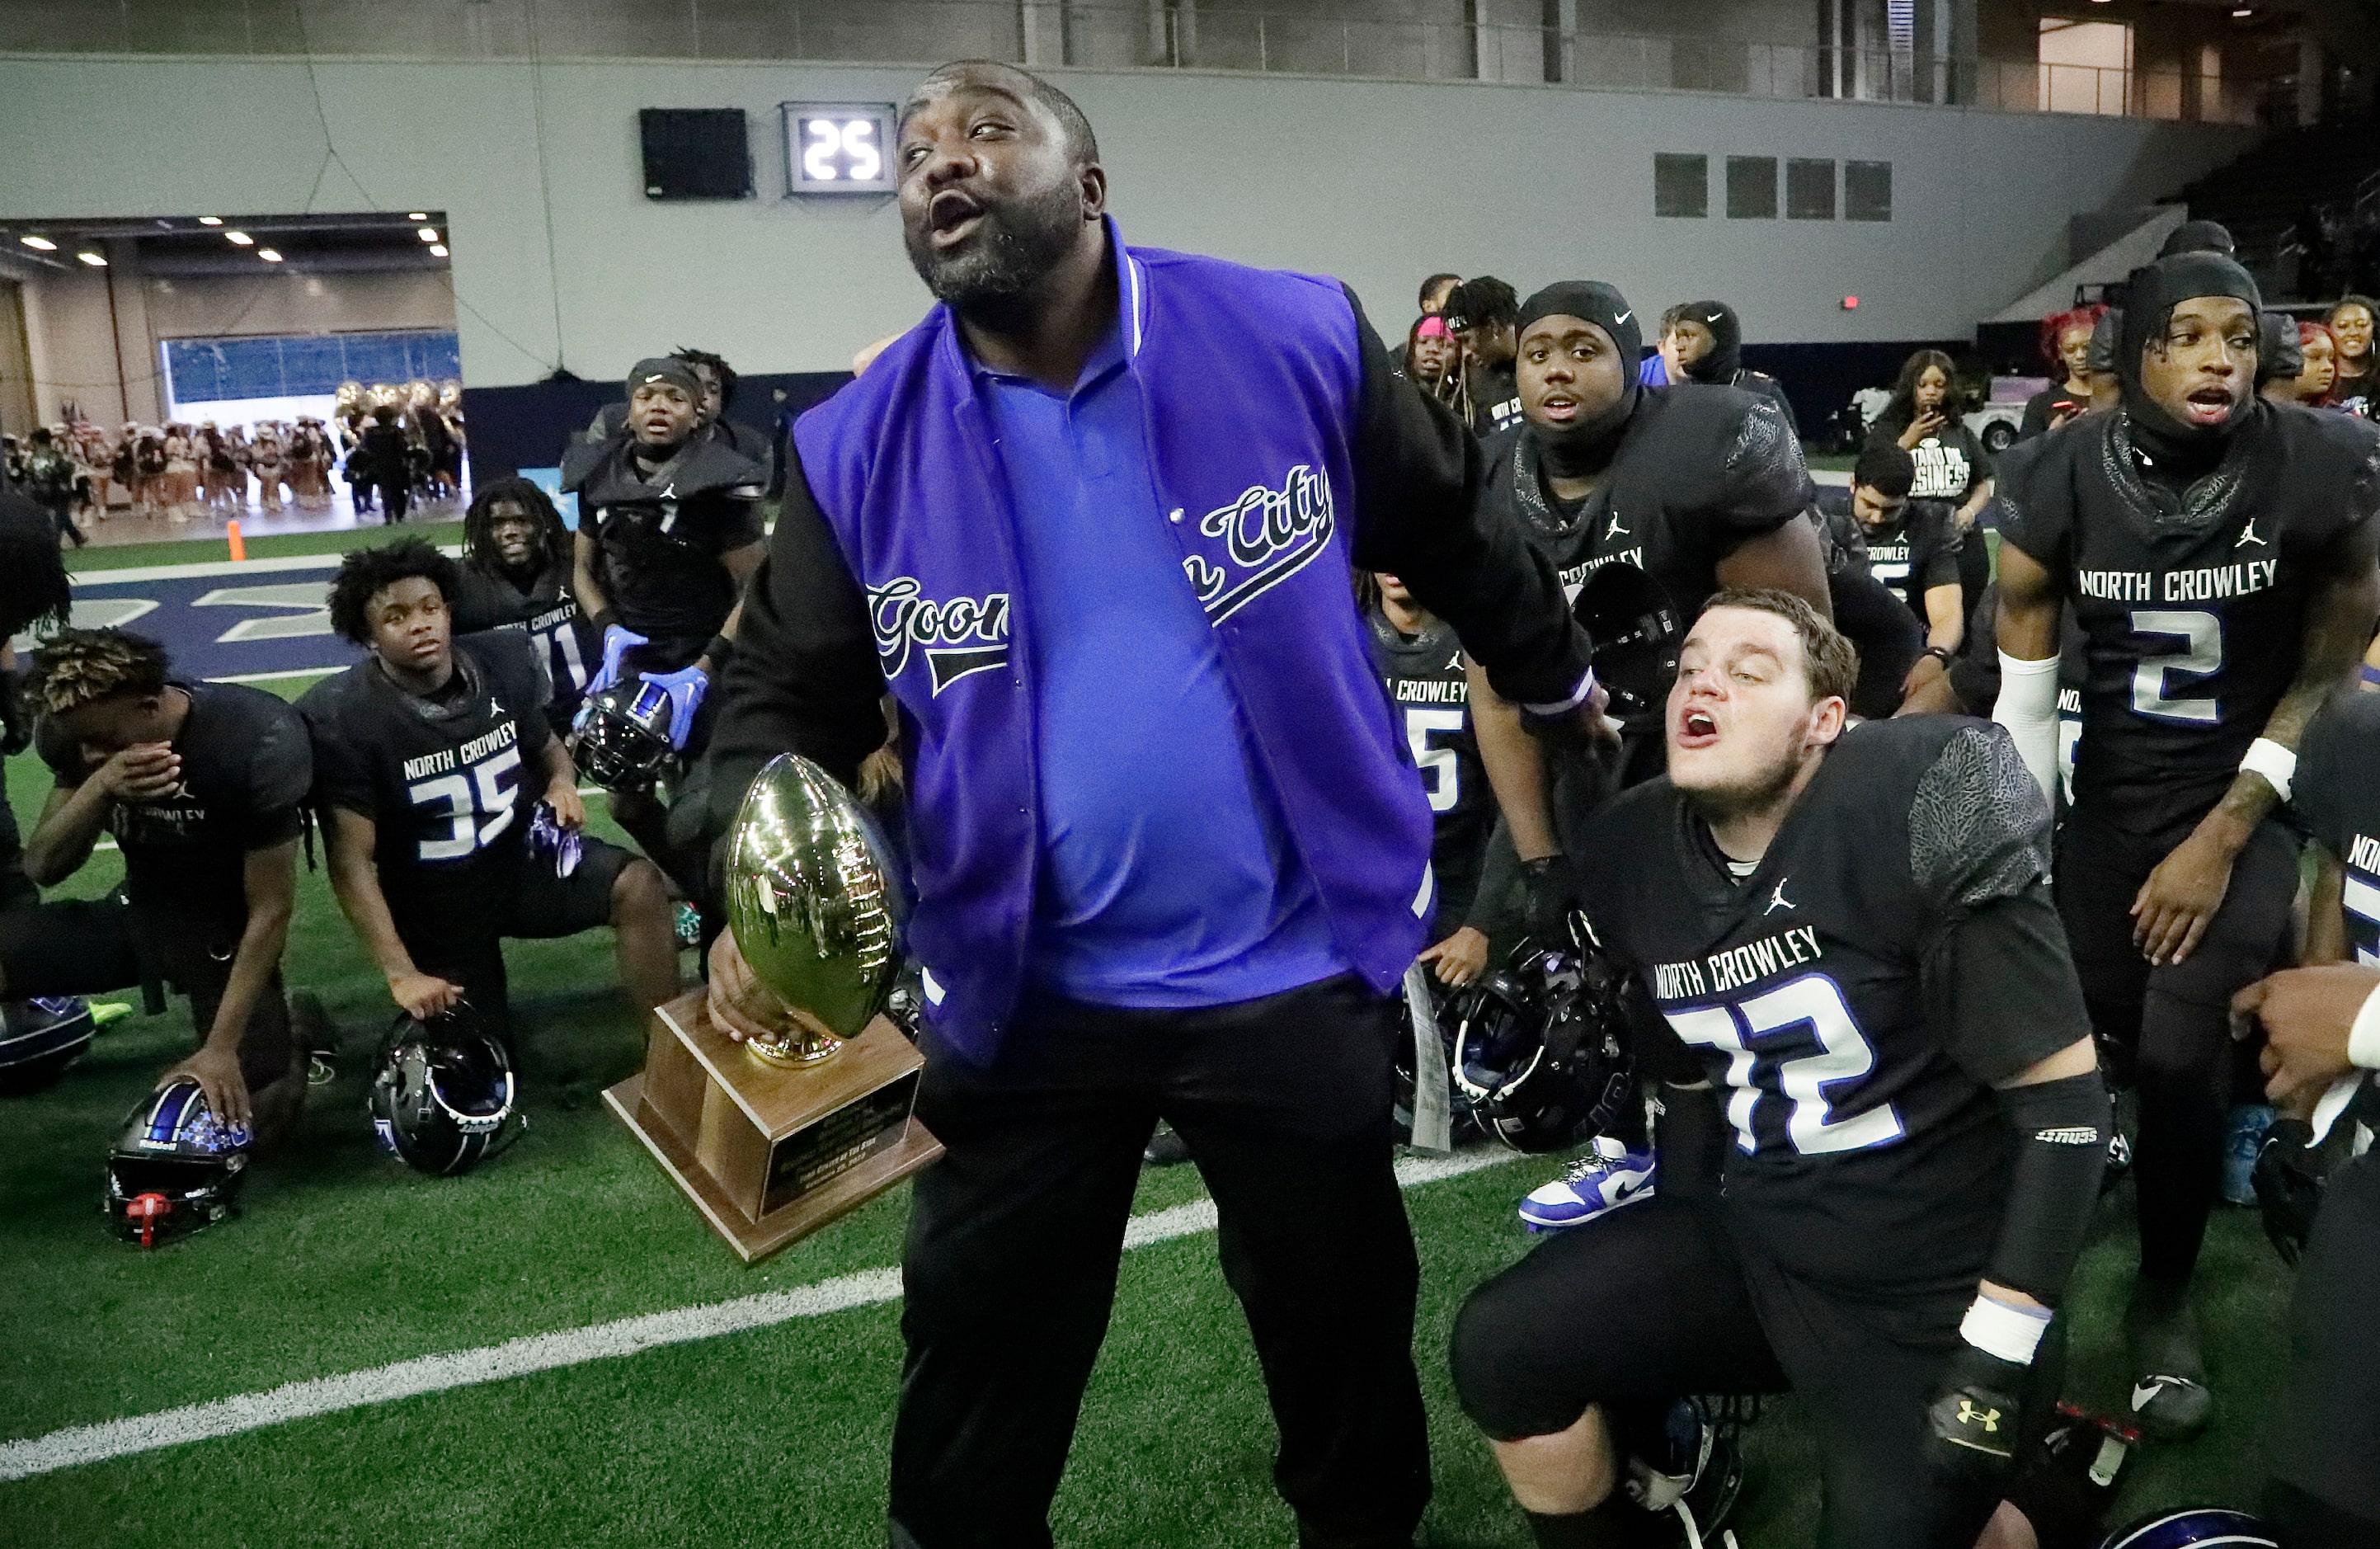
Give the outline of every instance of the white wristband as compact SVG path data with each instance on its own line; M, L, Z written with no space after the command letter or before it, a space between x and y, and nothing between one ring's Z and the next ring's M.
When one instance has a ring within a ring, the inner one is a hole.
M2258 738L2251 745L2239 766L2240 773L2253 773L2265 780L2283 801L2289 800L2297 756L2291 750L2269 738Z
M1540 717L1548 717L1564 714L1585 703L1591 696L1597 683L1591 666L1568 698L1559 701L1536 702L1525 702L1522 708Z
M1979 1294L1966 1313L1960 1331L1964 1341L1998 1359L2018 1365L2029 1365L2053 1318L2047 1311L2017 1307Z
M2351 1065L2367 1069L2380 1069L2380 989L2375 989L2363 1002L2352 1022L2347 1047L2347 1055Z

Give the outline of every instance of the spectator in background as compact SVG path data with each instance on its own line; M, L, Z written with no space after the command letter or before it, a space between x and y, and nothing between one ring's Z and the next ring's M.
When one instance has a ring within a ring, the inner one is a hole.
M1939 349L1920 349L1909 357L1895 385L1893 396L1871 431L1870 439L1893 441L1912 456L1916 470L1912 499L1949 501L1955 506L1961 531L1967 531L1993 492L1987 457L1976 435L1959 419L1952 360Z
M48 427L38 427L31 433L30 449L25 461L23 487L26 494L45 510L55 523L59 538L68 538L79 549L88 540L71 516L78 471L73 462Z
M2318 406L2325 401L2336 384L2335 341L2325 324L2303 320L2297 323L2301 365L2293 384L2295 402Z
M1444 311L1447 304L1462 282L1461 276L1449 273L1438 273L1422 282L1417 297L1418 310L1423 320L1439 318ZM1408 342L1390 351L1392 364L1401 374L1412 374L1406 370L1410 358L1410 335Z
M2060 312L2045 321L2042 333L2043 355L2063 378L2028 398L2019 432L2020 439L2031 439L2058 427L2086 411L2092 406L2092 382L2089 362L2091 340L2098 319L2107 309L2095 303Z
M2260 396L2272 403L2296 404L2296 379L2303 372L2305 364L2300 332L2295 319L2284 312L2266 311L2260 314L2260 330L2255 386Z
M374 407L357 455L363 458L364 484L376 492L383 512L384 525L404 520L409 506L411 482L408 441L402 424L402 412L396 404L383 402ZM252 463L266 492L267 510L278 510L279 455L276 442L272 453L274 474L268 482L265 462L267 437L261 432Z
M1670 380L1733 387L1767 397L1776 405L1786 426L1797 426L1794 412L1779 384L1773 377L1742 365L1742 324L1732 307L1718 300L1698 300L1682 304L1666 314L1661 358L1672 370Z
M1442 317L1427 314L1415 321L1402 354L1401 373L1441 402L1451 402L1461 387L1461 352Z
M2375 388L2374 357L2374 316L2380 306L2365 296L2349 294L2332 308L2325 322L2333 339L2335 380L2325 406L2341 409L2365 419L2372 418Z
M1474 433L1484 439L1517 425L1523 417L1514 368L1519 316L1519 300L1512 286L1491 275L1465 281L1453 294L1443 315L1463 353L1461 396L1453 400L1458 412L1466 418Z

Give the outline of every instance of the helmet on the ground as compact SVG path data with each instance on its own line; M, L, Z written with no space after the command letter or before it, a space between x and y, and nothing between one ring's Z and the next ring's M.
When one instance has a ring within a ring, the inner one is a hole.
M382 1042L368 1102L376 1137L382 1149L418 1170L436 1177L463 1174L508 1146L527 1123L518 1110L515 1073L507 1047L467 1006L460 1006L421 1022L401 1012Z
M2161 1512L2112 1533L2102 1543L2101 1549L2278 1549L2275 1531L2247 1513L2218 1507L2193 1507Z
M1685 1397L1660 1409L1623 1409L1613 1416L1620 1445L1626 1458L1624 1488L1637 1506L1673 1521L1681 1543L1716 1543L1718 1532L1732 1514L1741 1492L1744 1472L1741 1432L1757 1407L1737 1399Z
M81 997L42 997L0 1003L0 1096L29 1095L47 1089L58 1080L67 1067L86 1053L93 1036L94 1021L90 1006Z
M1635 1092L1627 1055L1624 977L1587 932L1572 951L1552 949L1524 942L1503 970L1483 977L1456 1002L1451 1072L1457 1092L1470 1104L1481 1126L1518 1152L1562 1151L1619 1123Z
M585 699L566 742L579 771L599 787L613 792L640 793L647 791L672 767L676 756L670 737L673 710L667 690L640 677L611 685Z
M1624 719L1659 712L1673 677L1686 623L1664 588L1648 572L1627 561L1614 561L1597 569L1582 586L1572 604L1572 615L1587 630L1594 646L1592 667L1610 696L1610 714Z
M103 1205L120 1237L150 1246L165 1238L196 1230L233 1214L249 1159L249 1133L246 1126L225 1125L212 1112L197 1080L185 1077L148 1093L131 1111L108 1159Z

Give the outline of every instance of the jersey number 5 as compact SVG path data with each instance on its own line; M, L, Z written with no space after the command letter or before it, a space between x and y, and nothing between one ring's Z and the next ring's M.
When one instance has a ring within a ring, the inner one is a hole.
M1430 733L1460 733L1464 726L1463 711L1409 707L1405 711L1405 725L1409 746L1417 767L1423 772L1431 811L1437 814L1453 810L1461 800L1459 758L1454 748L1431 745Z
M2134 668L2131 706L2136 714L2154 719L2192 725L2212 725L2220 718L2215 696L2180 697L2172 678L2204 678L2221 670L2223 654L2221 622L2214 614L2197 610L2133 610L2131 620L2134 633L2182 640L2182 650L2142 656Z
M1732 1091L1726 1110L1740 1149L1749 1154L1757 1148L1754 1124L1763 1104L1789 1103L1785 1137L1796 1152L1807 1155L1836 1153L1885 1144L1901 1138L1903 1126L1888 1103L1846 1119L1834 1116L1827 1088L1862 1079L1875 1070L1875 1053L1834 982L1824 974L1811 973L1738 1002L1663 1013L1684 1043L1719 1049L1730 1058L1725 1081Z
M521 763L518 747L507 748L467 771L413 784L407 787L408 801L431 823L444 819L448 830L434 837L424 835L418 844L419 860L424 862L450 861L467 857L501 835L515 819L515 788L505 778L517 773Z

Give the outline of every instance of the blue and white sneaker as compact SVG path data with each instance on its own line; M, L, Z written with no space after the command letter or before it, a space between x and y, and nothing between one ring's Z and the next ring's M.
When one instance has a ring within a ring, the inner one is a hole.
M1572 1227L1654 1194L1656 1159L1650 1151L1631 1150L1618 1140L1597 1136L1559 1180L1546 1184L1530 1193L1518 1206L1520 1219L1533 1233Z

